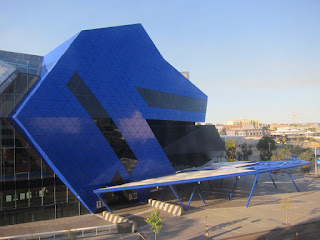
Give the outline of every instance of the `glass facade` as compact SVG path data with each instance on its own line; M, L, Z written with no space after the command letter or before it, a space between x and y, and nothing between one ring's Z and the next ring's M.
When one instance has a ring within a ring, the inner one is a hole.
M9 64L14 67L18 69L20 73L22 73L35 76L40 76L40 72L41 70L43 57L41 56L32 55L28 54L18 53L3 51L0 50L0 60Z
M4 90L0 95L0 225L4 225L49 219L67 216L72 216L87 212L69 189L65 186L48 165L18 132L10 122L7 117L39 78L42 57L38 56L22 54L0 51L0 60L19 69L19 71L11 83Z
M1 61L10 66L17 69L18 73L16 74L14 79L10 80L11 84L5 88L0 94L0 117L7 117L21 100L29 90L34 84L39 77L41 68L42 62L43 57L39 56L16 53L10 52L0 51L0 61ZM7 82L10 79L6 79ZM1 83L5 85L5 82Z

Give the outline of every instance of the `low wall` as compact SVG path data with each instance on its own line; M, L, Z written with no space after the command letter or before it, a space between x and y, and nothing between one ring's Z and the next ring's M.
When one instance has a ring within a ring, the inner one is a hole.
M157 209L168 212L169 213L174 215L181 216L182 214L182 207L178 205L168 203L155 200L151 199L149 199L148 202L148 204Z
M109 212L108 211L104 211L102 214L102 218L112 223L117 224L117 227L118 233L126 233L131 232L133 233L137 231L137 223L133 221L117 215Z
M110 222L115 224L117 223L121 223L129 221L129 220L125 218L114 214L106 211L105 210L102 214L103 219L104 219Z

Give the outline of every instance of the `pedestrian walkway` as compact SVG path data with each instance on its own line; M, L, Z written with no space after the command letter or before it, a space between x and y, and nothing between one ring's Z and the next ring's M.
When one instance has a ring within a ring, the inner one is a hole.
M157 239L205 239L206 216L208 216L209 233L210 239L227 239L239 236L260 232L266 234L274 229L283 228L294 230L292 226L320 221L320 209L319 205L320 193L320 178L304 177L300 175L294 175L295 180L301 192L297 192L295 188L287 175L278 173L276 177L276 183L278 188L276 190L268 175L259 179L248 209L246 205L253 180L253 176L241 177L236 191L231 201L226 201L233 186L233 179L225 180L223 187L216 181L213 190L209 190L209 186L200 185L205 200L207 204L204 206L200 198L192 202L192 207L190 211L185 212L182 217L170 217L163 220L163 227ZM284 193L288 193L293 203L292 207L289 211L289 225L285 226L285 211L280 208L280 203ZM153 234L146 225L137 230L144 232L152 239ZM186 192L186 190L181 189L179 193ZM188 199L183 198L185 202Z
M205 206L198 196L195 196L188 211L183 213L181 217L162 212L160 214L163 226L157 238L158 240L165 239L184 239L198 240L205 239L206 221L205 217L208 216L209 239L257 239L262 236L274 236L270 239L278 239L273 235L277 233L272 230L281 228L280 233L285 235L285 232L298 230L303 234L304 227L295 227L298 225L320 221L320 209L319 205L320 193L320 179L310 176L305 178L298 174L293 174L295 181L301 192L297 192L295 188L287 174L278 173L274 178L277 185L276 189L267 174L260 175L248 209L246 205L255 176L246 176L241 178L231 200L227 200L233 188L235 179L225 179L222 185L220 181L212 181L210 186L206 181L198 185L207 204ZM21 234L21 231L31 233L37 230L46 231L51 231L51 227L55 225L50 223L58 220L57 230L72 228L106 224L105 220L101 219L94 215L83 216L67 218L0 227L0 232L2 236L10 231L10 235ZM116 214L138 222L138 231L147 235L150 239L154 239L154 234L143 220L152 213L152 208L145 204L136 204L127 208L113 209ZM289 225L285 226L285 211L279 207L284 193L288 193L293 203L292 207L289 211ZM139 239L139 234L121 234L116 236L112 235L96 237L91 239L114 239L135 240ZM179 186L178 193L184 203L188 201L193 188L192 184ZM177 200L170 191L166 191L163 200L173 203L178 204ZM159 199L160 193L157 197L155 194L152 198ZM311 235L313 227L308 228ZM281 236L281 240L286 240L285 236ZM72 222L78 222L75 227ZM248 234L254 234L249 236L243 237Z
M51 220L33 222L13 225L1 226L0 229L0 237L20 235L32 234L44 232L50 232L62 230L68 230L77 228L81 228L99 226L107 225L109 223L96 215L88 214L86 215L72 217L68 217Z

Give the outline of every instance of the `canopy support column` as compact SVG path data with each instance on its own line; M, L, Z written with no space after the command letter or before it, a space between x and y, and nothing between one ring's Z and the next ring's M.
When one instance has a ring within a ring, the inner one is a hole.
M203 198L199 189L197 185L196 184L191 195L187 206L186 209L188 209L192 200L193 197L196 190L198 191L198 194L202 201L203 201L204 205L206 204Z
M252 196L255 185L256 185L259 173L257 173L252 187L249 198L248 197L248 201L246 207L248 207Z
M235 184L230 195L228 199L230 201L234 192L235 188L236 189L239 177L238 176L234 178L237 180L235 180Z
M212 190L213 190L213 188L210 182L210 180L208 180L208 182Z
M106 203L102 198L99 193L96 193L97 196L107 209L110 213L113 213L109 207Z
M183 207L183 208L186 212L187 210L181 201L178 195L175 191L172 185L169 185L169 186L177 199L182 207Z
M287 172L294 185L298 192L300 192L293 179L288 170L287 168L286 170Z
M268 172L269 175L275 187L276 189L277 187L274 181L270 172Z

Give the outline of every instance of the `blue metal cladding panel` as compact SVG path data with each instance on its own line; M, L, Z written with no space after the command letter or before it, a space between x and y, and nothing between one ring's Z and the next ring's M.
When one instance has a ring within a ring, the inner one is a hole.
M197 112L175 109L155 107L150 107L139 93L137 88L149 89L197 99L207 100L207 96L164 60L143 28L140 24L82 31L45 56L40 80L13 115L13 119L59 177L91 212L95 211L97 199L92 190L108 186L118 171L124 181L135 181L153 177L163 176L175 172L145 119L151 119L185 121L205 121L205 112ZM78 100L68 87L68 83L74 74L78 75L108 114L135 156L137 161L132 172L128 172L113 149L97 126L94 119Z

